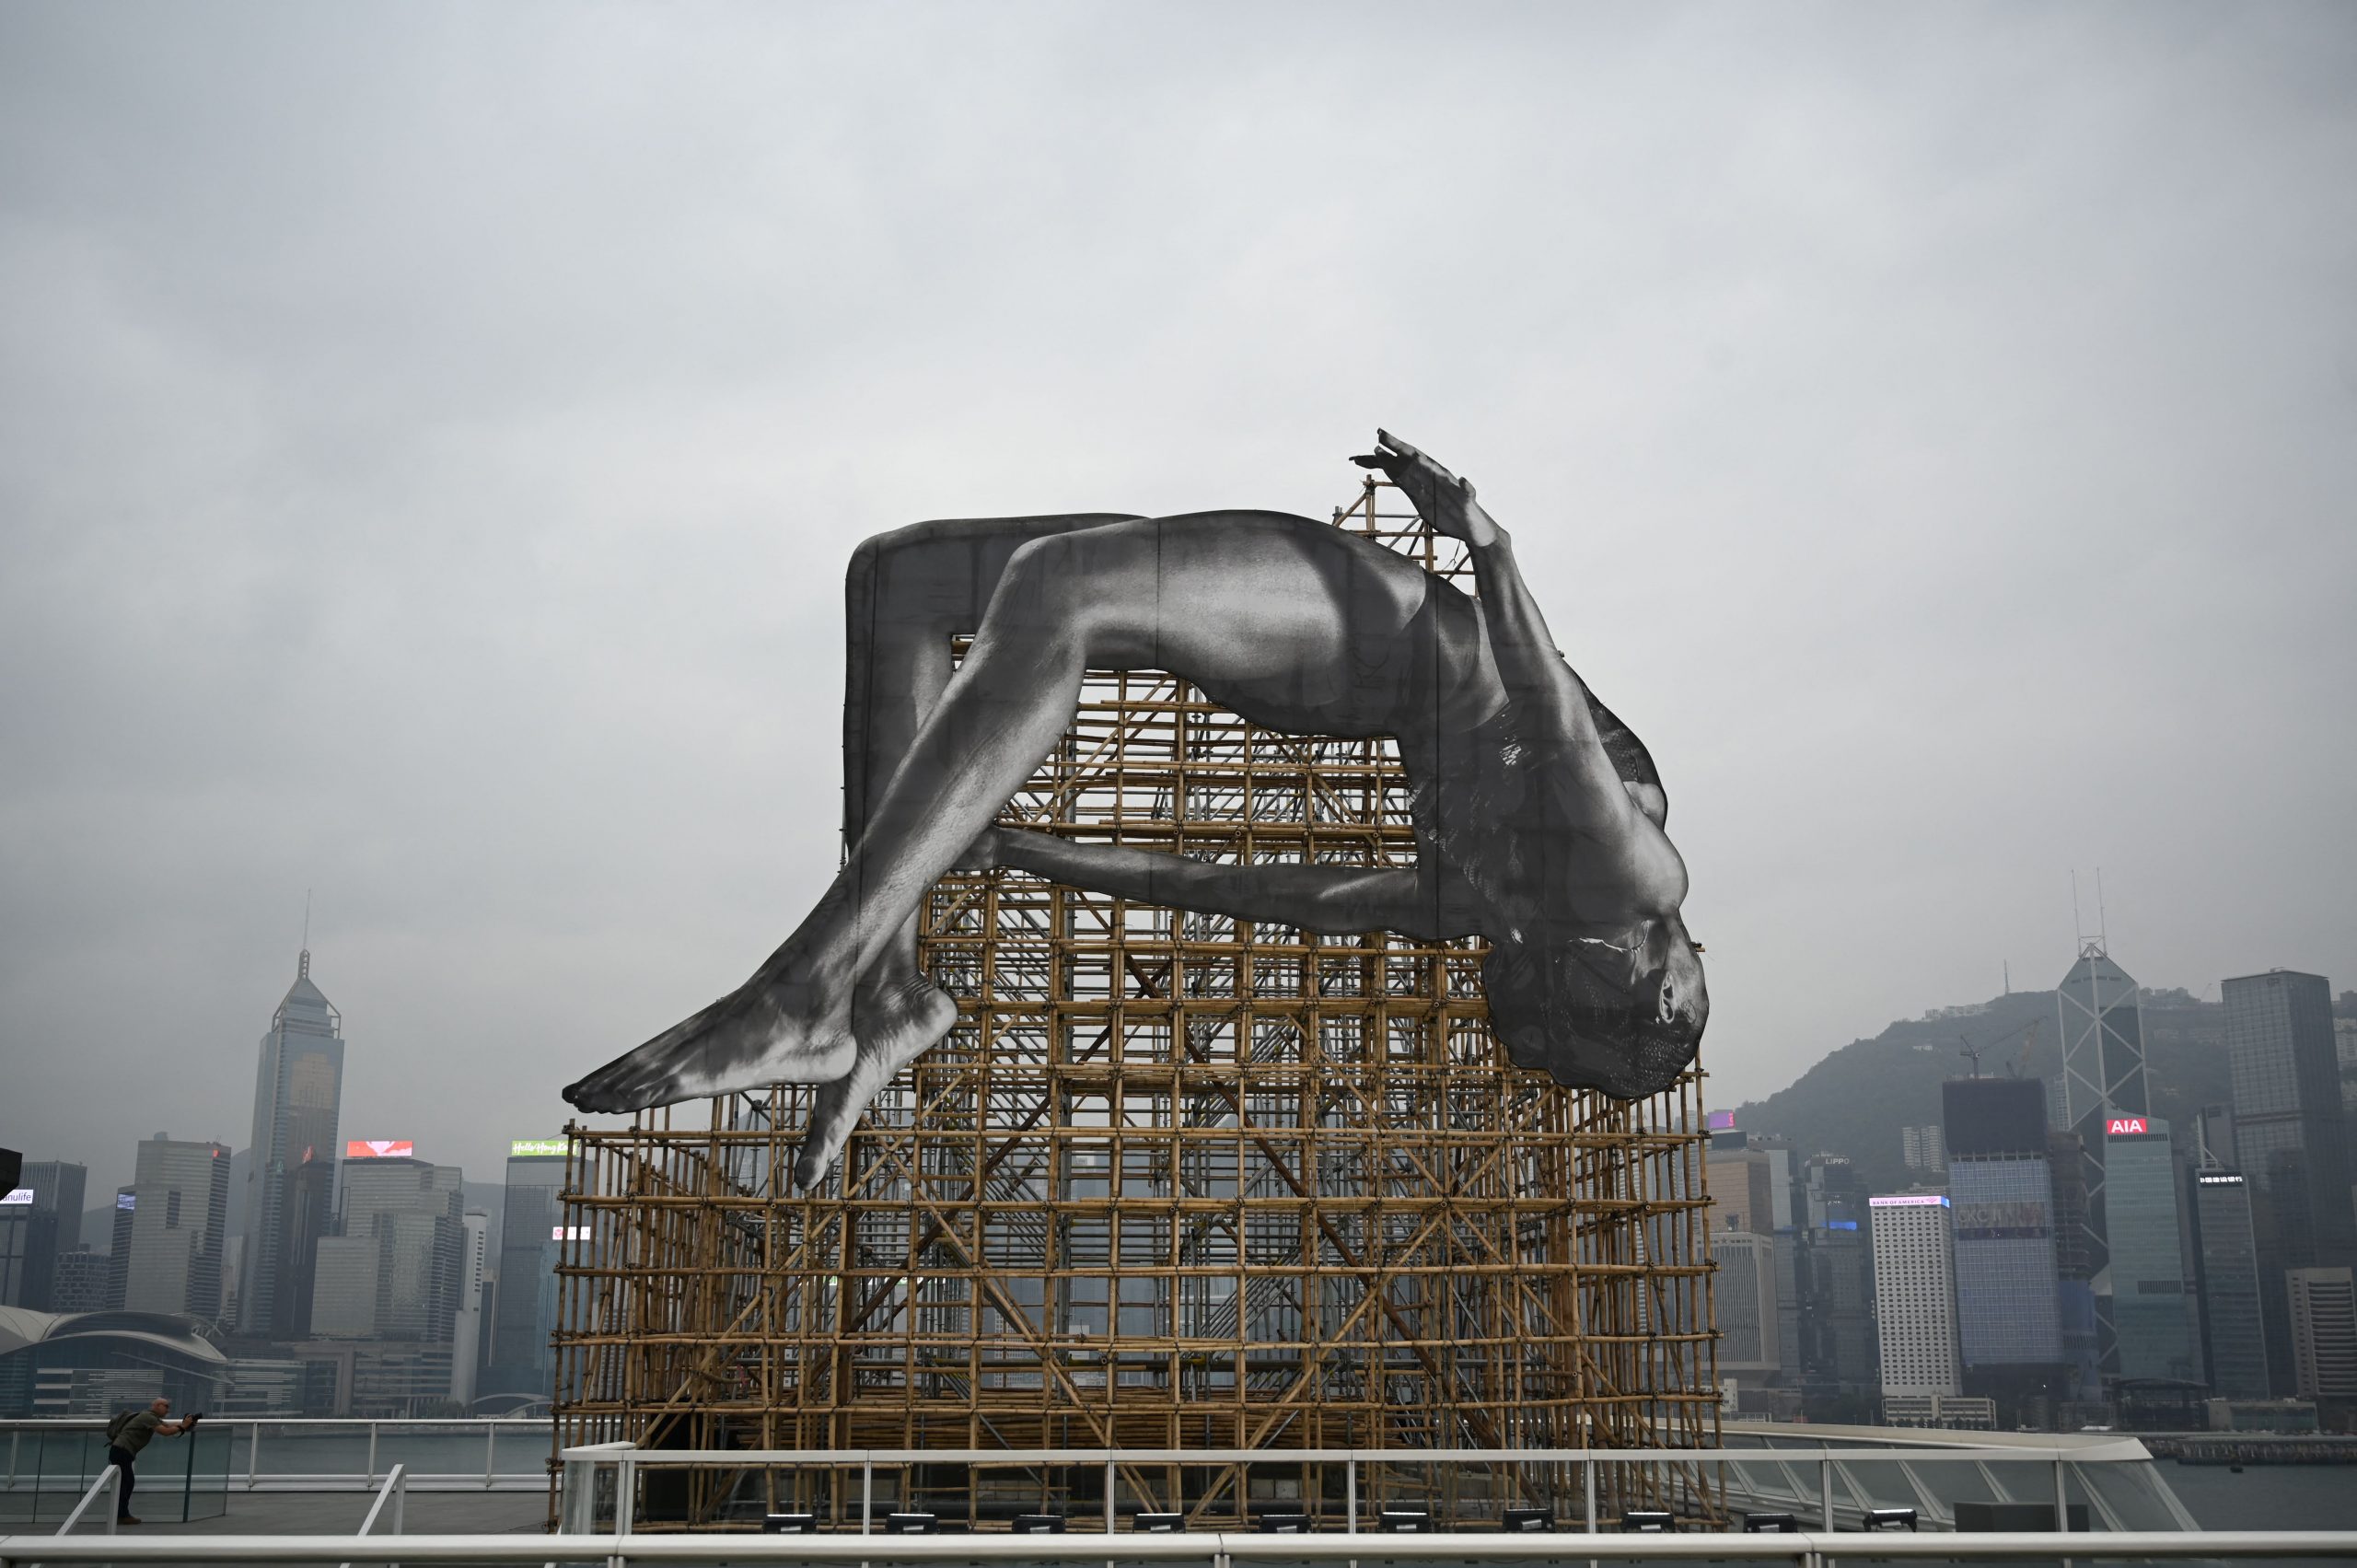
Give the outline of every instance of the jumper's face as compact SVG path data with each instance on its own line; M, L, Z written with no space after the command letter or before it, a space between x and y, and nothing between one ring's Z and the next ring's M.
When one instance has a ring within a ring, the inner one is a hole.
M1492 1026L1517 1066L1545 1070L1565 1086L1596 1088L1620 1098L1643 1098L1666 1088L1693 1058L1708 1016L1708 998L1698 954L1674 914L1649 926L1637 940L1625 945L1579 938L1496 945L1483 970Z
M1648 941L1649 956L1655 959L1648 977L1652 983L1655 1022L1699 1039L1708 1013L1708 996L1699 951L1676 914L1657 923Z

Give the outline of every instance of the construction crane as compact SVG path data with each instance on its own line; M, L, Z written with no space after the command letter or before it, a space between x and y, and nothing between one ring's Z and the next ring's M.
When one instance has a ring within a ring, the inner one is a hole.
M2042 1027L2043 1019L2034 1017L2022 1031L2022 1047L2017 1058L2007 1065L2008 1075L2018 1078L2027 1063L2031 1047L2038 1029ZM1959 1052L1971 1063L1971 1076L1978 1079L1981 1074L1981 1058L1995 1040L1974 1044L1968 1036L1959 1033Z
M2027 1067L2033 1044L2044 1022L2043 1017L2034 1017L2023 1032L2021 1051L2015 1062L2008 1064L2009 1076L2019 1078Z

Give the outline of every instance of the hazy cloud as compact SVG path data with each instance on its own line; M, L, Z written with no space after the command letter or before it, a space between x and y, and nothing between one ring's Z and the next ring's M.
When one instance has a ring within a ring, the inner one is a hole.
M127 1180L132 1140L153 1131L246 1141L255 1042L292 973L305 888L317 888L316 977L347 1016L347 1126L490 1172L503 1141L560 1124L559 1085L735 984L791 925L835 863L841 565L861 536L927 516L1248 504L1321 514L1356 484L1343 459L1383 422L1472 476L1517 543L1569 655L1658 755L1713 962L1714 1098L1759 1093L1890 1016L2058 977L2073 957L2068 868L2105 865L2115 953L2147 982L2192 985L2277 963L2357 981L2349 713L2357 413L2357 16L2344 6L16 6L0 17L0 1138Z

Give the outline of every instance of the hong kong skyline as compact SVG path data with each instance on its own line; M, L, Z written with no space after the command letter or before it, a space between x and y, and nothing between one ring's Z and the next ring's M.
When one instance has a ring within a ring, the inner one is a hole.
M1378 424L1446 456L1507 527L1566 656L1659 760L1712 976L1711 1101L1755 1098L1896 1016L2058 982L2096 925L2140 980L2215 999L2221 979L2284 966L2357 986L2347 688L2357 463L2355 22L2344 8L2161 6L1873 14L1310 12L927 11L923 28L856 12L586 13L552 34L529 7L459 17L383 11L354 26L296 11L17 9L0 17L0 713L7 875L0 880L0 1144L90 1164L94 1203L149 1133L245 1144L256 1051L308 931L315 979L346 1018L343 1129L488 1175L509 1144L563 1125L559 1086L733 986L782 938L838 864L842 568L859 539L924 517L1254 505L1325 516Z

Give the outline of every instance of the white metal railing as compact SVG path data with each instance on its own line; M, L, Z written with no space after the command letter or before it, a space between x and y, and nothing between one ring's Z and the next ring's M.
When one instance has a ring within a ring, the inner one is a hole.
M546 1490L552 1427L548 1418L470 1417L419 1420L275 1417L207 1416L197 1431L224 1446L225 1460L205 1462L199 1485L241 1491L376 1489L394 1465L403 1466L411 1491ZM98 1434L102 1425L88 1419L0 1420L0 1492L33 1490L54 1479L54 1469L43 1473L43 1445L78 1434Z
M357 1538L369 1538L379 1534L379 1520L387 1520L382 1534L396 1537L404 1534L403 1520L406 1487L405 1467L395 1465L388 1476L356 1533ZM344 1559L340 1568L353 1568L352 1561ZM389 1519L386 1518L389 1503L390 1507Z
M2045 1492L2060 1526L2069 1517L2072 1477L2081 1465L2152 1464L2149 1451L2135 1438L2076 1438L2042 1442L2014 1439L1980 1445L1633 1449L643 1449L622 1442L562 1449L561 1528L582 1535L597 1531L598 1471L614 1470L615 1530L625 1537L635 1532L637 1478L647 1469L688 1467L749 1471L771 1469L859 1470L856 1531L869 1535L877 1507L876 1471L880 1467L958 1464L980 1468L1103 1468L1104 1533L1118 1529L1118 1469L1338 1465L1344 1469L1343 1535L1359 1532L1359 1468L1439 1465L1576 1468L1581 1471L1586 1531L1597 1531L1598 1466L1645 1465L1744 1467L1816 1467L1815 1523L1824 1532L1838 1527L1835 1475L1862 1462L1976 1467L1985 1478L1990 1464L2051 1466L2050 1488ZM2199 1527L2165 1486L2155 1489L2170 1523L2184 1530ZM1851 1516L1864 1514L1863 1491L1852 1481ZM1946 1522L1935 1505L1924 1507L1929 1523ZM2099 1515L2107 1511L2099 1493L2086 1490Z
M1365 1537L1221 1533L1123 1536L1117 1560L1131 1562L1191 1562L1222 1568L1246 1563L1368 1561L1476 1563L1542 1561L1715 1560L1792 1564L1806 1568L1849 1560L2053 1561L2066 1554L2073 1562L2116 1560L2357 1557L2357 1531L2142 1531L1945 1535L1858 1533L1627 1535L1603 1536L1472 1533ZM234 1536L75 1538L0 1536L0 1568L37 1562L227 1563L293 1562L526 1563L591 1562L620 1568L644 1563L843 1562L847 1553L842 1538L739 1535L461 1535L390 1538ZM1097 1537L990 1535L872 1538L857 1546L858 1557L870 1564L1104 1562L1109 1546Z
M71 1536L92 1504L103 1493L106 1500L102 1533L111 1536L116 1533L117 1520L121 1511L120 1502L122 1475L120 1466L109 1465L92 1483L55 1532L59 1536Z

